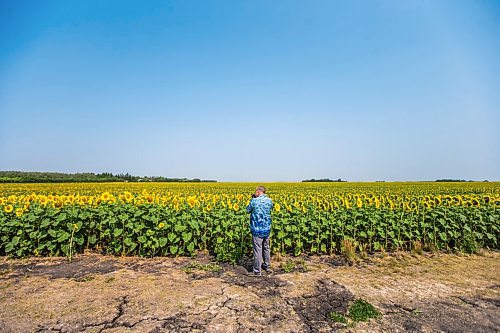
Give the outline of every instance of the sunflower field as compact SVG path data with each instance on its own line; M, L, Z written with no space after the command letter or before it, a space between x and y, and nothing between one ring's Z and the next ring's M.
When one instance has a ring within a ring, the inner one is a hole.
M89 250L115 255L164 256L193 256L200 251L212 254L220 261L235 261L251 252L249 217L245 209L257 184L243 183L74 183L62 184L0 184L0 254L17 257L32 256L69 256ZM474 252L482 248L499 249L500 213L500 183L274 183L266 184L269 197L275 202L272 217L271 249L274 254L324 254L341 253L348 242L356 252L396 251L416 249Z

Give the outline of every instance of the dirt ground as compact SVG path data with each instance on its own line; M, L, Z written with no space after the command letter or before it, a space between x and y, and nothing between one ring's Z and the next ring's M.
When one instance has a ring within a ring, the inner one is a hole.
M480 255L427 254L423 255L398 254L369 258L355 265L348 265L342 257L272 258L274 273L260 277L245 276L251 262L247 260L239 265L222 265L220 272L191 267L193 262L205 264L211 259L204 256L197 258L126 258L87 254L78 256L70 263L64 258L0 259L0 332L227 332L500 332L500 252L485 252ZM379 318L351 325L336 323L329 319L329 312L334 311L345 314L353 300L361 298L373 304L382 314ZM289 263L290 272L284 273L284 263Z

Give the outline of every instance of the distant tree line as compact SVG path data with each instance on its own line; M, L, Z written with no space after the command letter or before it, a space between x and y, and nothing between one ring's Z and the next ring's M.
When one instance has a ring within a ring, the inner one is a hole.
M148 177L134 176L127 173L125 174L99 173L70 173L48 172L35 172L13 171L0 171L0 183L47 183L70 182L217 182L214 180L203 180L196 178L192 179L184 178L170 178L159 176Z
M340 178L336 180L332 180L328 178L323 178L325 179L310 179L302 180L302 182L346 182L345 180L341 180Z
M465 180L461 179L463 180L457 179L439 179L435 181L438 182L476 182L473 180ZM488 180L484 180L484 182L488 182Z

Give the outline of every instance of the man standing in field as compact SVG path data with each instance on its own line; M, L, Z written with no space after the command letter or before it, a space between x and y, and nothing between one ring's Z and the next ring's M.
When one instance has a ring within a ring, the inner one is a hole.
M250 227L252 235L253 251L254 260L252 273L249 275L256 276L261 276L261 266L266 272L271 273L270 260L269 236L271 227L271 211L273 207L273 203L271 199L266 196L266 189L262 186L258 186L246 210L250 215Z

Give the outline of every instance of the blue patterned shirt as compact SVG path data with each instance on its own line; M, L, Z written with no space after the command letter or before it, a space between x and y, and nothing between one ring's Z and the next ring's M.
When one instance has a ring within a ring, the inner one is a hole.
M250 212L250 227L252 235L260 237L268 237L270 233L271 225L271 211L273 207L273 201L264 194L263 194L258 197L252 199L246 209L249 214Z

